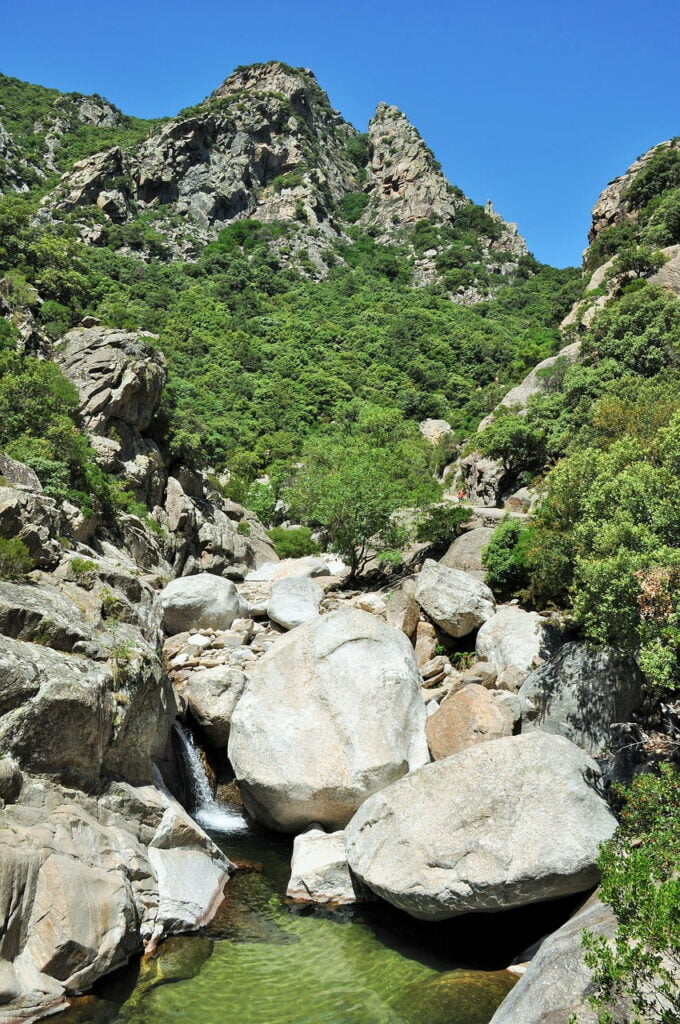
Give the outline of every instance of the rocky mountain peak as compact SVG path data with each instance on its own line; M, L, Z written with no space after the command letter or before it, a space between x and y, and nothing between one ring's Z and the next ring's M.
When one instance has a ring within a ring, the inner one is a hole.
M237 67L228 77L211 95L208 100L221 99L243 92L278 93L292 99L296 99L311 92L322 93L315 76L311 70L304 68L294 68L279 60Z
M457 209L468 202L463 193L448 183L439 164L417 130L397 107L380 103L368 127L369 158L367 190L373 199L364 217L367 221L389 230L396 217L401 225L413 223L426 218L445 220L453 218Z

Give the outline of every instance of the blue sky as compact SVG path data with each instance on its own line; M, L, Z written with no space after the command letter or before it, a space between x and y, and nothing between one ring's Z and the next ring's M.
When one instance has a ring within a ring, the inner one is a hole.
M275 58L312 68L336 107L361 130L382 99L403 108L441 160L448 177L479 203L490 198L506 219L517 221L536 257L559 266L578 262L586 240L590 208L605 183L651 145L680 132L680 0L570 0L558 3L553 0L484 0L344 2L265 0L133 0L24 0L11 4L4 0L0 44L0 69L6 74L64 90L102 93L126 112L144 117L169 115L205 96L238 64Z

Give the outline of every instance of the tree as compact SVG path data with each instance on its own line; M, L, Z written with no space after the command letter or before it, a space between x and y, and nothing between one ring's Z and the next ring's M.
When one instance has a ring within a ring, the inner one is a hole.
M475 440L475 445L486 456L501 461L506 472L515 478L521 471L530 471L538 469L543 463L545 451L545 436L541 428L513 410L502 407L496 413L493 422L481 432Z
M332 549L346 560L353 576L360 574L374 554L404 546L408 532L396 520L394 514L400 508L418 507L437 499L442 491L428 472L428 452L424 442L401 425L401 435L397 424L388 443L376 412L372 410L364 425L365 429L314 437L303 451L303 463L292 484L282 495L292 514L308 525L318 526L327 532Z

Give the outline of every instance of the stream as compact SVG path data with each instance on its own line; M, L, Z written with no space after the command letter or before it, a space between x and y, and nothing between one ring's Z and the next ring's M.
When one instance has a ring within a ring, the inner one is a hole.
M193 814L230 858L243 866L227 884L225 900L212 924L199 935L167 939L157 953L99 982L92 994L74 999L70 1010L54 1019L61 1024L302 1024L486 1024L517 978L502 967L554 925L555 905L551 907L549 923L544 910L468 916L436 924L416 921L381 902L336 911L287 905L284 894L289 875L292 838L272 834L249 822L239 807L218 804L213 797L199 757L187 733L182 733L184 769L191 778Z

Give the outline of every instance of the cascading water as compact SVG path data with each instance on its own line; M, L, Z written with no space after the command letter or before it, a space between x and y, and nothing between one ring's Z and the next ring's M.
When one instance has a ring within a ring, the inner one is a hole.
M178 736L183 772L191 802L191 814L200 825L207 829L225 834L241 833L247 831L248 823L243 813L236 808L226 806L215 800L202 762L191 735L179 722L175 722L174 727Z

